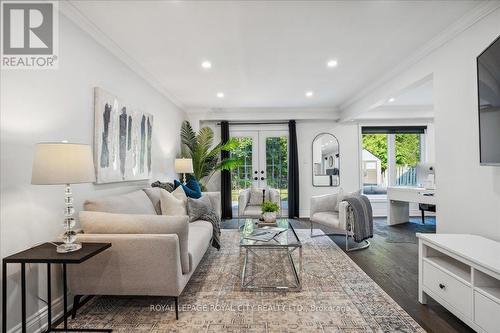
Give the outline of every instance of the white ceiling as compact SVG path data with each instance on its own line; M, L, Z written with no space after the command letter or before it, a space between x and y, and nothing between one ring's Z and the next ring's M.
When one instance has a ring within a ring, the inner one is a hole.
M181 2L176 1L71 1L75 7L161 84L163 88L186 108L220 108L293 107L298 108L337 107L402 62L477 5L477 1L236 1ZM332 58L338 59L338 68L326 69L326 61ZM200 65L203 60L210 60L213 67L205 71ZM314 91L314 98L305 98L306 90ZM220 100L215 94L221 90L226 97Z

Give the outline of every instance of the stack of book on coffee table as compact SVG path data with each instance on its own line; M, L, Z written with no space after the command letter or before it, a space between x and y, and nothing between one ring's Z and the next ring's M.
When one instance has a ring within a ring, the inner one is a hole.
M256 229L251 233L245 236L244 238L247 239L266 242L271 240L281 233L287 230L286 228L270 227L264 227L262 228L258 228Z

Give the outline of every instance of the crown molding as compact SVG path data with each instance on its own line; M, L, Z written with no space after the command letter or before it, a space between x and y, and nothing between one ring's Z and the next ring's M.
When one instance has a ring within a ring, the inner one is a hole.
M222 120L242 120L246 121L253 120L257 120L261 121L266 120L282 120L286 119L315 120L332 120L337 121L339 118L339 113L337 109L333 108L196 108L186 110L186 114L191 118L195 118L201 120L213 120L217 121Z
M379 87L393 79L410 67L423 59L430 54L458 36L461 33L483 18L499 8L500 8L500 1L489 0L480 3L464 15L457 21L451 25L442 32L432 39L422 47L417 50L406 60L398 65L392 70L383 75L380 79L360 90L361 91L339 106L341 113L356 102L360 100Z
M185 110L185 106L167 91L157 78L143 67L132 57L127 53L111 38L86 16L69 0L60 2L59 9L60 12L74 23L110 52L134 72L148 83L152 87L169 100L176 106L183 111Z

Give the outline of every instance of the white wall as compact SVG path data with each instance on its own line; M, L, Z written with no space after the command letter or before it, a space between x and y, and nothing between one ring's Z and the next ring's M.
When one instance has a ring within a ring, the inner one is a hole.
M476 58L500 33L500 11L498 7L445 44L393 79L376 89L371 93L343 110L342 119L351 117L395 92L429 75L433 75L434 85L433 89L435 116L435 155L437 196L437 231L441 233L465 233L478 234L500 241L500 167L483 167L479 165L476 68Z
M2 70L1 78L1 257L6 256L39 243L55 240L62 230L63 186L34 186L30 184L32 162L35 143L43 141L66 141L92 144L93 134L93 87L99 86L125 99L131 106L154 114L153 145L153 179L170 179L174 177L173 162L179 147L179 133L181 121L185 118L185 114L83 31L61 15L60 22L60 66L58 70L35 71L31 70ZM109 195L130 191L146 186L149 181L103 185L83 184L73 186L76 208L80 209L85 198ZM45 306L36 296L46 299L45 267L39 268L32 264L28 269L28 316L32 315ZM13 265L8 268L8 322L9 328L20 322L20 286L19 269ZM58 289L53 297L62 295ZM34 327L46 322L40 320Z
M359 132L357 124L350 123L340 124L333 121L301 120L296 123L299 161L299 168L300 206L299 211L300 217L309 217L310 205L310 200L311 196L338 192L339 187L318 187L312 186L312 143L315 136L323 132L330 133L336 136L339 142L340 158L340 186L346 191L350 192L360 189L359 172Z

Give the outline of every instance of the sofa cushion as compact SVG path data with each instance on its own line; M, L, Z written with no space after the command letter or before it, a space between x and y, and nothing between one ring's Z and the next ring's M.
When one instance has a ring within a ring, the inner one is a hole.
M85 211L79 212L80 223L85 234L177 234L179 239L179 243L181 258L181 264L183 273L189 272L188 238L190 238L189 231L189 222L187 216L168 216L149 214L150 215L127 214L119 214Z
M263 190L265 190L265 196L264 200L269 200L270 197L268 188L259 188L252 186L250 192L250 196L249 200L248 205L253 206L258 206L262 205L263 199Z
M247 206L247 207L244 211L244 216L255 217L260 217L262 213L262 211L261 206Z
M162 215L175 216L180 216L187 215L187 211L186 206L187 202L187 198L182 187L178 187L171 193L165 190L160 189L160 199Z
M203 257L209 246L212 238L213 228L211 223L206 221L199 220L189 224L189 237L188 244L189 260L190 264L189 271L191 272L196 268Z
M328 227L335 228L340 228L340 224L339 215L337 212L317 212L319 213L314 213L310 218L311 221Z
M86 200L84 204L84 210L120 214L151 214L156 215L156 211L151 200L148 197L145 192L141 190L137 190L126 194L105 197L96 199Z
M153 187L149 188L144 188L143 191L144 191L151 201L155 209L157 215L161 215L161 205L160 194L161 188L159 187Z

